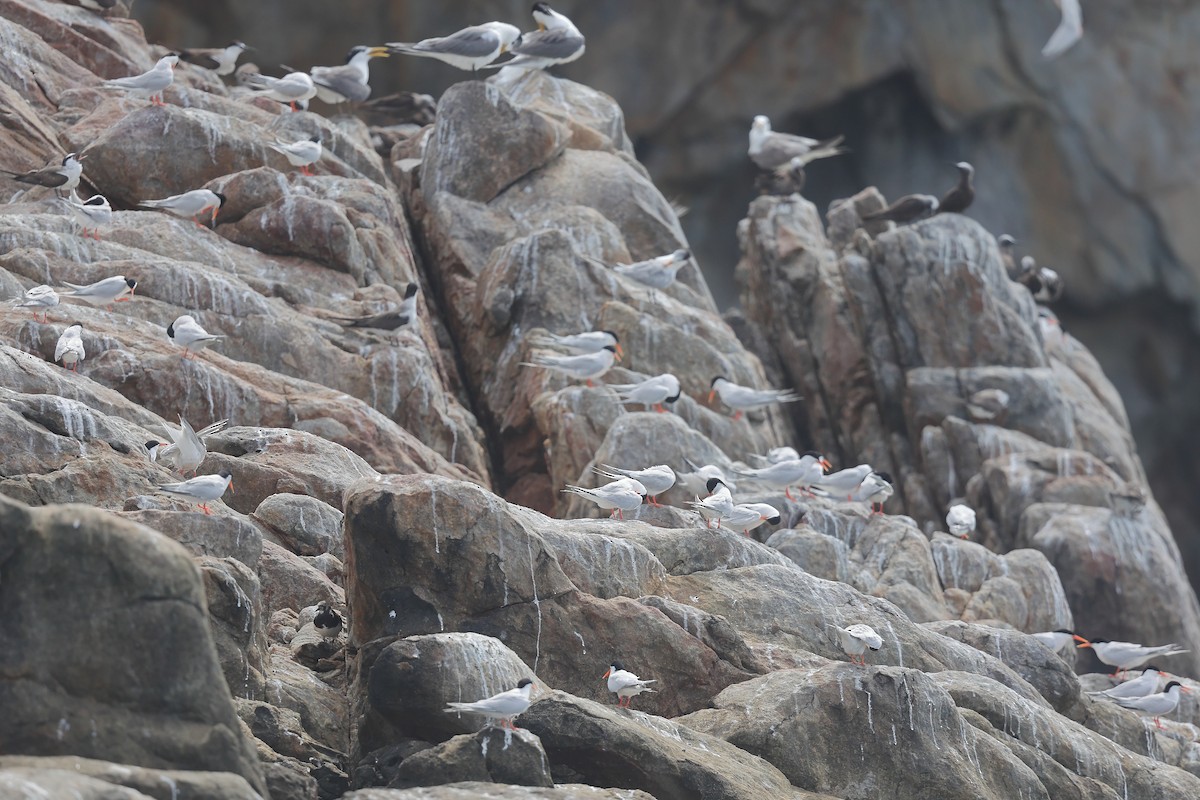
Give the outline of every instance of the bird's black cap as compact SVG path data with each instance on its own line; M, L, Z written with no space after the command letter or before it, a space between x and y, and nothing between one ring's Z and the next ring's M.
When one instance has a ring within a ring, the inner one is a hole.
M217 474L223 478L231 478L232 476L231 472L227 469L223 469Z
M532 679L528 678L523 678L518 682L517 687L519 689L524 687L533 683Z
M168 325L167 329L167 333L168 337L173 339L175 335L174 326L173 322Z
M606 345L603 349L611 352L615 354L616 350L615 346L611 345Z
M214 195L219 199L220 205L224 205L227 199L225 195L219 192L213 192Z
M714 378L710 384L710 388L714 387L716 382L719 380L724 380L728 381L729 380L723 376L719 375Z
M416 295L419 287L416 282L410 282L406 287L404 296L406 300Z
M1066 629L1057 629L1053 632L1058 633L1065 634L1073 636L1075 635L1074 631Z
M314 142L321 143L322 139L320 135L315 135L311 137L310 137L309 141Z
M602 332L607 334L611 336L615 340L613 341L619 342L619 338L617 334L613 331L609 330L603 330Z
M144 446L148 451L160 445L161 443L155 440L150 440L145 442Z
M618 660L614 660L610 665L613 670L623 670L624 668L622 663Z
M711 494L715 491L717 485L727 485L719 478L714 478L709 479L706 484L707 491Z
M134 289L137 285L137 281L132 278L125 278L125 282L130 289Z
M548 14L552 12L548 4L544 2L535 2L532 7L531 13L535 12L539 13Z
M1180 686L1182 689L1182 684L1177 681L1172 681L1167 684L1163 692L1169 692L1173 687Z
M681 396L682 391L681 390L674 395L674 396L666 398L664 402L667 403L672 404L679 400Z
M817 451L811 450L807 450L800 455L805 456L809 456L814 458L819 459L823 458L823 454Z
M781 518L780 514L770 518L765 521L771 524L777 524L781 522Z
M893 484L894 482L890 474L884 471L876 471L875 474L889 484Z

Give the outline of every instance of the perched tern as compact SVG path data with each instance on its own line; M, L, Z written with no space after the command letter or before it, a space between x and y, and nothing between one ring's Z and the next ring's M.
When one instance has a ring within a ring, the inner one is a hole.
M1116 702L1123 707L1153 715L1156 727L1163 729L1159 717L1173 712L1179 703L1181 691L1191 693L1190 689L1181 685L1178 681L1171 681L1166 686L1164 691L1140 697L1122 698L1115 698Z
M139 201L139 207L163 210L182 218L191 218L197 226L204 227L198 217L207 212L211 212L211 222L214 226L217 215L226 198L223 194L206 189L198 189L161 199Z
M183 348L182 359L194 358L198 352L225 336L209 334L191 315L181 315L168 325L166 331L168 339L173 343Z
M966 539L976 530L976 512L968 506L961 504L956 504L949 509L946 518L946 523L951 534L960 538Z
M848 499L852 502L866 502L870 503L872 514L883 514L883 504L894 494L894 487L890 474L883 471L872 471L862 482L857 489L851 492Z
M331 639L338 637L343 628L343 617L326 601L320 601L317 605L317 612L313 620L314 627L323 637Z
M1073 631L1065 629L1058 629L1054 631L1038 632L1030 635L1044 644L1049 648L1057 652L1069 644L1074 645L1076 641L1082 640Z
M754 529L766 522L777 525L781 520L781 513L771 505L763 503L753 503L751 504L740 504L733 506L732 512L721 520L721 525L746 536Z
M672 253L643 261L627 264L611 265L612 271L654 289L665 289L675 281L678 270L688 262L692 255L687 249L678 249Z
M1082 17L1081 8L1079 0L1054 0L1061 10L1061 21L1042 49L1042 55L1048 59L1053 59L1060 55L1081 39L1083 35Z
M116 303L130 300L137 286L137 280L121 275L103 279L86 286L63 282L74 291L62 293L62 297L82 300L94 305L110 305Z
M867 650L877 651L882 647L883 639L867 624L858 623L845 628L829 625L837 630L842 648L851 659L851 663L865 665L865 654Z
M967 410L972 419L976 421L987 422L1002 420L1006 414L1011 400L1009 393L1001 389L994 388L975 391L967 401Z
M227 489L232 489L232 477L230 471L222 470L217 474L196 477L180 482L161 484L157 487L162 491L188 496L200 501L198 507L207 515L212 514L207 503L219 499Z
M224 429L228 423L227 418L218 421L196 432L181 415L179 415L180 428L177 430L168 424L163 424L171 443L164 443L152 440L145 444L151 462L172 460L180 473L194 472L200 465L208 453L203 439Z
M386 45L393 53L434 58L462 70L475 71L491 63L508 49L521 35L519 28L510 24L495 21L468 27L448 36L430 38L414 43L390 42Z
M169 54L159 59L152 69L140 75L109 80L101 84L105 88L116 89L128 92L136 96L148 97L153 105L163 105L162 94L173 82L175 68L180 58L174 54Z
M553 10L544 2L536 2L532 8L532 15L538 24L538 30L521 34L507 49L515 56L506 62L492 63L487 68L517 67L523 69L543 69L550 66L571 62L582 56L585 50L585 39L569 18Z
M308 139L290 143L277 142L267 145L272 149L282 154L292 166L299 167L303 175L312 175L310 166L321 159L323 151L321 136L314 136Z
M772 170L762 172L755 178L755 188L759 195L778 196L785 196L801 193L806 183L806 173L804 167L804 159L798 156L793 158L787 163Z
M708 402L712 402L715 396L719 396L725 405L735 410L734 420L739 419L744 412L776 404L800 401L801 397L791 390L766 389L760 390L735 384L722 376L717 376L711 383Z
M844 137L840 136L825 140L819 140L791 134L773 132L768 116L759 115L754 118L749 134L749 144L748 155L757 166L767 171L789 166L794 159L800 159L799 166L802 170L803 166L815 160L835 156L847 151L840 147Z
M844 496L850 501L854 494L873 471L870 465L864 464L845 469L825 475L811 485L822 490L833 496L840 497Z
M618 394L619 402L623 404L636 403L659 412L665 412L664 404L674 404L681 395L681 387L677 378L668 372L634 384L618 384L610 385Z
M416 318L418 283L410 282L406 287L404 299L397 308L381 313L352 318L346 317L335 317L334 320L344 327L365 328L371 328L385 330L395 330L409 324Z
M35 321L37 321L38 309L42 310L43 317L39 322L48 323L48 310L59 305L60 300L56 291L49 286L43 284L26 290L21 297L13 301L16 307L24 307L32 309Z
M57 341L54 356L54 362L61 362L64 367L72 371L77 372L78 363L85 359L86 353L82 339L82 324L74 323L66 328Z
M289 105L292 111L297 111L297 104L306 103L317 94L317 88L311 76L305 72L293 71L280 78L276 78L256 73L238 73L243 76L244 84L261 95L280 103Z
M181 51L179 55L180 59L191 64L213 71L220 76L227 76L233 74L236 68L238 60L247 48L245 44L239 41L235 41L223 48L201 49L186 49Z
M69 153L60 162L51 164L39 169L21 173L4 170L0 171L10 176L15 181L54 189L60 193L73 191L78 185L82 174L82 162L87 156L79 156L75 153Z
M734 514L734 505L729 487L720 478L711 478L707 481L706 488L709 494L706 498L689 502L688 505L699 513L706 520L706 527L712 528L712 521L717 520L718 528L723 519Z
M877 221L892 221L902 225L920 220L935 214L940 206L937 198L931 195L914 194L901 197L892 204L884 209L866 214L861 217L864 222Z
M646 494L646 488L637 480L630 478L620 478L602 486L592 489L570 485L560 491L578 495L592 502L600 508L611 511L610 516L623 519L623 511L633 511L640 507Z
M1114 675L1142 665L1154 658L1188 653L1190 651L1175 643L1158 646L1146 646L1140 644L1099 639L1088 640L1076 635L1077 648L1091 648L1101 662L1115 668Z
M507 727L514 730L518 729L512 720L526 711L531 704L530 695L534 685L531 679L527 678L519 680L516 689L506 691L486 699L470 703L460 702L450 702L445 713L475 713L484 715L488 720L499 719L501 727Z
M736 488L735 484L720 467L712 464L698 466L689 461L687 465L692 468L693 472L683 472L675 470L678 482L684 487L688 494L697 495L708 492L707 485L709 480L716 478L722 483L731 488Z
M601 679L607 679L608 690L618 695L618 706L629 708L632 698L643 692L656 692L648 686L657 680L643 680L636 675L624 669L620 661L614 661Z
M359 102L366 100L370 96L371 90L369 83L369 63L372 58L389 56L390 52L387 47L372 47L360 45L349 50L344 65L331 67L315 66L310 69L310 75L316 90L316 97L323 102L334 105L350 101Z
M541 367L567 375L577 380L584 379L588 386L592 386L592 379L604 375L613 365L616 355L616 347L609 345L594 353L566 356L546 351L535 350L530 356L530 362L520 362L524 366Z
M1016 280L1029 290L1035 301L1042 303L1052 303L1061 298L1064 290L1064 285L1061 278L1055 270L1045 267L1038 267L1035 260L1032 256L1025 256L1020 260L1021 268Z
M809 487L821 479L831 466L827 459L817 451L807 451L800 457L773 463L766 467L736 471L737 475L745 476L776 490L783 490L787 499L794 499L790 493L790 488L795 486L807 492Z
M100 239L99 227L110 225L113 212L108 200L103 195L94 195L86 201L81 201L73 191L68 198L59 198L59 202L64 205L81 224L82 228L82 235L86 238L89 234L89 227L93 236L98 242Z
M675 473L668 465L659 465L640 470L631 470L603 465L594 468L595 472L610 479L631 478L641 484L651 505L658 505L657 496L664 493L674 486L676 479Z
M959 180L957 184L943 195L937 206L936 213L962 213L972 204L975 194L973 183L974 168L969 162L958 162L955 166L959 173Z
M609 347L613 347L616 354L616 360L620 361L623 356L623 349L616 333L606 330L566 335L558 335L550 333L532 335L530 339L533 345L541 347L551 346L564 348L574 354L595 353Z
M1158 691L1159 680L1167 675L1156 667L1152 666L1147 666L1139 677L1128 680L1110 689L1097 692L1088 692L1093 696L1102 696L1114 699L1126 699L1144 697Z

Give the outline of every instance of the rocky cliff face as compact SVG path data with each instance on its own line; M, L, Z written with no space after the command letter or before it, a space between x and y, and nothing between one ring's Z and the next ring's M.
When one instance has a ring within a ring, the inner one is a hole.
M1138 458L1120 398L1083 345L1039 320L1029 293L1007 280L990 233L954 214L899 229L862 228L860 216L882 204L873 188L835 206L825 223L800 196L755 199L740 227L742 317L723 320L695 263L666 291L635 286L602 264L657 256L688 243L674 211L633 155L620 107L599 91L543 74L458 83L443 96L433 125L370 128L353 118L287 112L184 68L160 108L100 90L100 79L147 69L156 57L135 23L44 0L0 1L0 36L14 54L0 80L10 111L2 133L7 169L40 165L64 149L87 151L85 187L107 195L117 211L98 241L83 238L52 192L15 186L0 210L0 290L10 296L38 283L85 283L117 273L138 279L136 296L111 308L63 303L42 323L11 307L0 313L0 429L8 443L0 468L0 603L5 619L0 675L0 792L104 798L647 798L1139 798L1200 796L1199 704L1190 696L1161 725L1085 693L1111 683L1026 634L1072 626L1092 637L1200 645L1200 611ZM783 518L748 537L700 524L680 487L620 522L558 492L566 482L594 485L593 465L732 464L779 444L819 448L841 466L867 461L897 478L885 515L836 499L793 499L741 482L737 497L771 502ZM603 384L590 387L523 366L538 332L617 331L627 356L605 383L673 371L684 392L669 414L623 408ZM237 488L207 516L155 487L177 477L141 449L181 414L198 427L227 416L231 426L209 437L201 475L229 469ZM749 384L795 386L802 401L736 420L704 398L715 374ZM510 733L443 709L508 689L534 677L534 703ZM136 201L206 186L229 197L211 229L132 207ZM393 306L411 281L421 284L417 322L395 332L341 327L334 319ZM313 177L296 176L264 142L320 132L328 148ZM193 360L182 360L163 329L184 312L225 338ZM656 684L618 710L601 676L615 658ZM884 640L863 666L850 664L831 627L869 623ZM68 322L82 322L87 354L76 375L49 361ZM965 498L981 519L972 542L942 532L946 506ZM320 600L346 615L346 631L327 638L313 624ZM979 390L1007 392L1004 412L985 420L972 408ZM1162 663L1194 687L1200 660L1193 652ZM1145 508L1113 505L1111 497L1142 491Z

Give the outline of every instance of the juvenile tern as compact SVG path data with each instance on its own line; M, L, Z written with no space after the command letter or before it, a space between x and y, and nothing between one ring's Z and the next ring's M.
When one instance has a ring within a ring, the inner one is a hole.
M829 625L838 631L840 643L846 654L850 656L851 662L865 666L865 654L868 650L877 651L882 648L883 640L868 624L859 623L851 625L845 628Z
M709 494L706 498L689 502L688 505L699 513L706 520L706 527L712 528L712 520L717 520L718 528L724 518L734 514L734 505L729 487L720 478L711 478L707 481L706 488Z
M640 470L623 469L602 464L594 468L595 472L610 479L631 478L641 484L651 505L658 505L657 496L664 493L674 486L677 477L674 472L668 465L659 465Z
M122 90L139 97L148 97L153 105L163 105L162 94L173 82L175 68L180 58L174 54L169 54L159 59L151 70L136 76L107 80L101 85L105 88Z
M570 356L560 355L551 352L535 350L530 356L530 362L520 362L524 366L540 367L564 374L577 380L586 380L588 386L593 386L592 379L600 377L612 367L616 354L615 346L608 345L596 352Z
M847 151L840 147L844 137L840 136L825 140L819 140L791 134L773 132L768 116L759 115L754 118L749 134L749 144L748 155L757 166L765 170L773 170L786 166L795 159L800 159L799 166L801 167L815 160L839 155Z
M949 509L946 518L946 523L951 534L963 539L969 538L970 534L974 532L977 524L975 511L968 506L961 504L956 504Z
M862 482L859 487L850 493L849 498L850 502L866 502L870 503L872 514L883 514L883 504L894 494L894 489L892 479L889 473L882 471L872 471Z
M78 362L84 360L86 354L82 338L82 326L78 323L74 323L66 328L57 341L54 356L54 362L61 362L64 367L77 373Z
M137 286L137 280L121 275L106 278L85 286L65 282L63 283L74 291L61 293L61 297L83 300L93 305L109 305L119 302L130 300Z
M544 2L536 2L532 8L532 15L538 24L538 30L521 34L507 49L515 57L505 62L488 64L486 68L516 67L523 69L543 69L550 66L571 62L582 56L585 50L585 39L568 17L553 10Z
M808 451L796 459L781 461L759 469L735 470L738 475L751 478L775 490L783 490L787 499L794 499L789 492L794 485L807 493L808 488L821 479L831 466L827 459L817 451Z
M59 198L59 202L65 206L82 226L82 235L86 238L89 234L89 227L92 231L91 235L99 242L100 238L99 230L101 226L108 226L111 222L113 212L108 200L103 195L94 195L86 201L81 201L73 191L68 198Z
M581 496L603 509L611 511L610 516L623 519L623 511L634 511L641 506L647 490L640 482L630 478L622 478L594 489L570 485L560 491Z
M1101 662L1115 668L1114 675L1142 665L1154 658L1188 653L1190 651L1175 643L1158 646L1147 646L1134 643L1096 639L1089 640L1077 636L1078 648L1091 648Z
M665 412L663 404L674 404L681 395L681 387L677 378L668 372L634 384L614 384L609 386L616 391L622 404L636 403L659 412Z
M314 136L308 139L291 143L275 142L267 146L283 155L292 166L299 167L303 175L312 175L310 166L321 159L323 151L321 136Z
M243 75L244 84L261 95L280 103L289 105L292 111L297 111L297 104L306 103L317 94L317 88L311 76L305 72L293 71L279 78L248 72L242 74L239 70L239 75Z
M1046 59L1053 59L1060 55L1081 39L1083 35L1082 17L1081 8L1079 0L1054 0L1061 10L1061 20L1051 37L1043 47L1042 54Z
M716 376L711 384L707 402L712 403L714 396L719 396L725 405L735 410L734 420L739 419L744 412L776 404L800 401L801 397L791 390L766 389L760 390L735 384L722 376Z
M183 348L182 359L194 358L198 352L225 336L209 334L191 315L185 314L175 319L166 329L168 339L173 343Z
M870 465L863 464L852 468L848 468L823 476L812 484L813 487L820 489L831 495L839 498L845 496L848 500L852 500L853 494L862 484L873 471Z
M611 271L654 289L665 289L675 281L678 272L692 257L687 249L679 249L669 254L630 264L611 265Z
M493 21L479 25L467 27L448 36L430 38L414 43L395 42L386 44L393 53L434 58L462 70L475 71L491 63L508 49L522 35L518 27L506 23Z
M198 218L204 213L211 212L211 222L214 226L217 215L226 198L223 194L206 189L198 189L161 199L139 201L139 207L163 210L182 218L191 218L198 227L204 227Z
M721 525L748 537L750 531L760 526L765 522L777 525L781 520L781 513L770 504L760 503L734 505L732 511L721 520Z
M967 209L974 200L975 194L973 183L974 168L970 163L963 161L955 165L959 172L959 180L955 187L946 192L938 203L936 213L961 213Z
M180 482L161 484L157 487L162 491L188 496L200 501L197 506L207 515L211 514L208 503L220 498L226 490L232 488L232 478L229 470L221 470L218 474L201 476Z
M324 637L330 639L338 637L343 628L343 618L328 602L323 600L317 604L317 612L313 620L314 628Z
M1123 707L1144 713L1153 715L1155 723L1159 730L1163 728L1159 718L1174 711L1178 705L1181 691L1191 693L1190 689L1181 685L1178 681L1170 681L1163 691L1141 697L1125 698L1115 698L1116 702Z
M607 681L608 690L618 695L618 706L629 708L632 698L643 692L656 692L648 686L657 680L643 680L636 675L624 669L620 661L613 661L606 673L601 677Z
M884 209L866 214L861 217L864 222L877 221L892 221L902 225L921 220L934 214L938 211L939 205L938 199L931 195L913 194L901 197L892 204Z
M78 186L82 173L82 162L87 156L79 156L75 153L68 153L60 162L54 163L39 169L21 173L4 170L0 171L10 176L15 181L54 189L59 193L72 191Z
M1156 667L1152 666L1147 666L1139 677L1125 681L1118 685L1107 690L1088 693L1093 696L1102 696L1114 699L1124 699L1144 697L1157 691L1160 679L1167 675Z
M310 69L310 75L316 89L316 97L323 102L334 105L350 101L359 102L366 100L370 96L371 90L369 83L369 63L372 58L389 56L390 52L387 47L374 47L359 45L351 49L347 55L345 64L338 66L315 66Z
M548 333L531 335L530 339L532 344L543 347L548 346L561 347L575 354L594 353L609 347L613 347L618 361L623 357L623 349L619 341L617 334L612 331L603 330L567 335L559 335Z
M474 702L449 702L445 713L475 713L484 715L488 720L499 719L501 727L507 727L514 730L518 729L512 720L526 711L531 704L530 695L534 685L531 679L526 678L519 681L516 689L503 692L486 699Z
M26 290L21 297L13 301L16 307L22 307L31 308L34 316L36 322L38 311L40 308L44 317L39 322L48 323L48 310L59 305L59 297L56 291L50 286L43 284Z
M201 49L183 49L179 54L180 59L191 64L213 71L220 76L227 76L233 74L236 68L238 60L247 48L245 44L239 41L235 41L223 48Z

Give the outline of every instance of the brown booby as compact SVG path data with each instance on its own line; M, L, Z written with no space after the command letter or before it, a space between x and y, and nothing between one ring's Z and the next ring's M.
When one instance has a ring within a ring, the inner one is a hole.
M845 137L839 136L824 141L791 134L773 132L769 118L764 115L758 115L754 119L750 130L748 156L762 169L775 169L785 166L794 158L802 158L802 165L818 159L839 155L847 151L840 146Z
M780 196L786 196L800 193L805 185L806 177L803 158L796 157L784 165L773 170L759 174L755 182L755 188L759 195Z
M938 198L930 195L915 194L903 196L886 208L862 216L863 222L878 221L892 221L898 224L905 224L917 221L930 216L937 212L939 204Z
M1009 279L1015 281L1020 274L1014 253L1016 242L1015 238L1008 234L1001 234L997 239L1001 260Z
M955 165L959 172L959 181L957 185L943 195L936 213L963 213L973 202L975 194L972 182L974 171L973 166L967 162L963 161Z
M1016 280L1026 287L1038 303L1052 303L1061 298L1064 290L1064 285L1062 280L1055 270L1045 267L1038 267L1034 258L1030 256L1026 256L1021 259L1021 270Z

